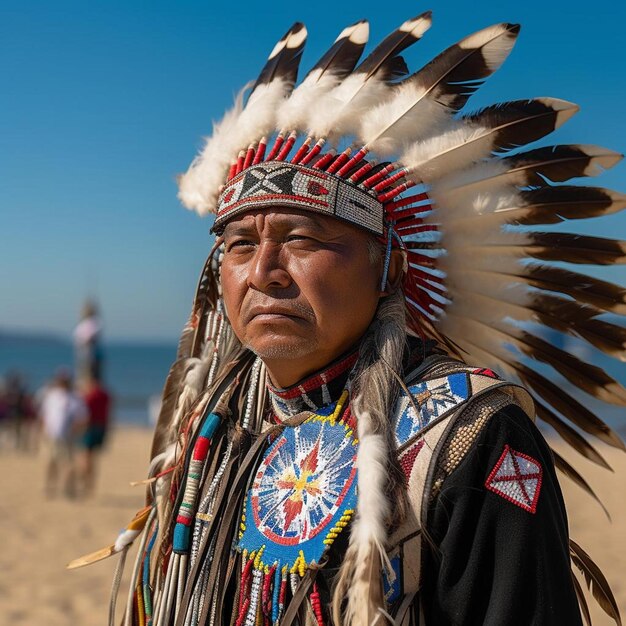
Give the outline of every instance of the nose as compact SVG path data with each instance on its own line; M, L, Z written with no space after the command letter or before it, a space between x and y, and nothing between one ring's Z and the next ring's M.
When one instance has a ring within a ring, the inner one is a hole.
M256 247L255 252L250 264L247 281L249 286L260 291L266 291L274 288L287 288L292 283L292 279L281 258L281 245L268 241L263 241Z

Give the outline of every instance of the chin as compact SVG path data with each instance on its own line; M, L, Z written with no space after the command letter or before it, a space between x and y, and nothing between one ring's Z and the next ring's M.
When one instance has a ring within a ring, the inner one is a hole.
M315 352L316 348L316 344L312 341L301 340L295 342L293 337L281 340L279 337L272 341L266 341L259 343L254 342L244 343L245 347L249 349L264 361L288 360L301 359Z

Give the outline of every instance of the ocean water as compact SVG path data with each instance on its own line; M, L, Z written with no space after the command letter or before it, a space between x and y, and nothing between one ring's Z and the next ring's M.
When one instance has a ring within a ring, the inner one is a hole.
M175 358L176 344L150 344L104 343L104 380L114 399L114 418L118 423L150 426L149 411L149 403L160 396L170 366ZM32 338L14 338L2 336L0 340L0 376L4 376L10 371L17 371L23 376L30 391L35 391L46 383L59 367L72 368L73 362L73 347L69 342Z
M175 358L176 344L159 344L106 343L104 347L104 363L105 383L114 396L114 418L117 422L135 425L149 426L160 396L170 366ZM0 334L0 377L12 370L17 371L25 377L29 390L34 391L43 385L59 367L71 367L73 362L73 349L69 342L32 337L13 337ZM622 435L626 435L626 408L599 402L561 379L555 381ZM593 362L602 367L622 385L626 386L626 364L601 354L582 351L567 342L561 342L561 347L576 353L584 362ZM549 376L548 370L535 362L535 366ZM559 344L557 335L551 338L555 345Z

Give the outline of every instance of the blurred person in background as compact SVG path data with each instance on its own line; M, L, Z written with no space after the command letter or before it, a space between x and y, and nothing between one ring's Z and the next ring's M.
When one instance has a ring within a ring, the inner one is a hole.
M76 377L79 382L90 378L101 379L102 375L102 362L103 358L101 343L102 326L97 307L93 301L88 300L85 304L81 313L81 319L73 333L75 349Z
M4 441L6 437L7 422L8 412L8 404L6 390L7 387L5 378L0 377L0 447L4 445Z
M88 419L88 412L85 403L72 389L72 380L68 371L60 370L49 385L41 391L38 404L40 420L45 440L47 459L45 481L45 490L48 497L56 497L59 484L63 486L65 495L72 498L76 495L75 441L77 436L85 427Z
M3 410L3 422L5 434L15 449L26 451L32 448L34 444L34 430L33 426L34 418L33 402L23 378L18 372L8 372L3 387Z
M111 396L100 380L91 376L84 381L82 389L82 397L87 410L87 424L80 441L81 448L80 463L79 467L80 471L81 493L88 496L93 492L95 481L95 468L96 458L105 443L108 431L111 405Z

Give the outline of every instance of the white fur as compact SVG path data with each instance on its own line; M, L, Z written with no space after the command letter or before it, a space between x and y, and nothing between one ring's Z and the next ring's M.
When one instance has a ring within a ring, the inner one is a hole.
M359 446L356 465L358 473L358 513L350 534L360 543L373 542L381 548L386 540L386 532L384 520L389 514L388 500L385 493L385 486L387 479L388 450L384 440L380 435L369 432L370 426L370 415L365 412L358 415Z
M367 79L364 74L357 73L350 75L331 91L324 95L309 112L308 125L311 135L318 137L332 137L353 134L358 127L359 119L373 106L388 96L391 90L383 83L374 77Z
M384 438L372 431L372 420L368 411L362 411L355 407L357 418L357 426L359 442L356 465L358 474L358 495L356 516L350 530L349 550L353 554L356 565L352 577L353 582L348 590L346 613L346 623L354 626L364 623L358 619L369 609L369 589L364 582L366 569L371 562L372 550L379 552L381 562L391 569L385 551L387 536L385 520L389 514L389 502L385 492L389 450Z
M322 74L323 70L319 69L308 75L304 82L295 89L289 98L282 103L278 111L277 120L282 129L286 131L294 130L305 131L309 129L309 118L311 109L315 109L321 99L337 85L339 81L336 75L329 72Z
M116 553L122 551L126 547L133 543L136 537L140 534L142 529L134 530L126 529L119 534L115 542L113 552Z
M279 79L265 85L260 85L251 95L245 108L243 108L243 97L246 87L238 94L234 106L214 128L212 136L208 138L202 151L194 160L186 173L179 177L179 198L186 208L195 210L202 215L216 211L220 185L224 183L230 166L240 151L274 130L277 110L291 87L284 80Z

